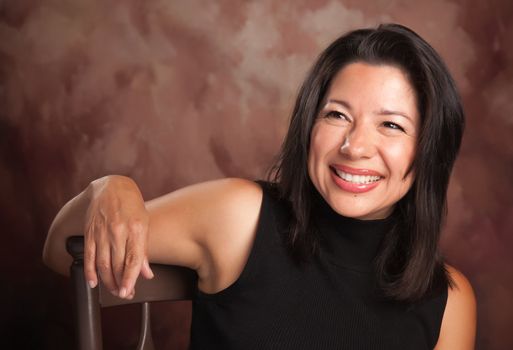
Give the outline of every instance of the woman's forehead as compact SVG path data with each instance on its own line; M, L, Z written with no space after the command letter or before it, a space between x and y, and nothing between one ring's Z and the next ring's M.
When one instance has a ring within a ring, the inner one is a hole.
M322 106L332 103L335 103L348 109L366 111L371 110L377 113L385 114L389 111L395 111L408 116L413 119L417 117L418 113L416 93L407 75L400 69L392 65L382 64L378 65L358 62L347 65L337 72L323 101Z

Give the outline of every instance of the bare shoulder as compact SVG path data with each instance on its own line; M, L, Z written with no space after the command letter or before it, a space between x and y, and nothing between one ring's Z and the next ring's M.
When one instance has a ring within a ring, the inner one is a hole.
M199 287L202 291L213 293L226 288L234 282L240 275L245 266L250 254L256 234L262 201L263 193L261 186L254 182L240 179L226 179L205 185L211 188L204 193L209 195L208 201L212 200L206 224L203 228L201 240L206 248L207 255L201 268L198 272L199 278Z
M146 203L150 214L150 254L155 262L181 265L193 268L198 272L200 290L211 292L221 290L230 284L238 277L244 266L250 253L256 232L263 193L261 186L255 182L236 178L228 178L191 185Z
M260 204L262 193L262 189L257 183L243 179L231 178L225 179L215 180L188 186L163 196L147 202L146 206L150 213L156 213L163 212L168 215L171 212L177 212L191 223L195 224L200 231L204 231L204 224L215 222L220 220L227 223L234 215L230 216L222 215L229 214L233 211L243 215L252 209L257 210ZM195 219L190 221L192 215Z
M256 183L241 179L221 179L188 186L147 202L146 207L150 215L150 231L148 243L148 253L151 261L158 263L186 266L197 270L201 277L209 274L217 262L216 258L224 246L227 252L240 244L243 239L250 240L251 233L256 225L262 196L262 188Z
M227 178L210 182L204 183L204 186L209 189L206 193L214 197L217 201L216 206L221 205L226 210L234 210L238 212L246 211L249 209L258 210L260 206L262 197L262 187L253 181L237 178Z
M197 214L201 213L203 217L197 217L204 220L199 222L201 231L208 234L214 227L223 228L230 226L235 225L257 215L260 207L262 196L262 188L256 183L248 180L237 178L226 178L202 183L177 191L178 195L185 195L188 199L188 205L195 210Z
M223 235L225 239L240 239L240 235L250 234L256 226L262 200L262 189L257 183L243 179L233 178L228 178L205 183L201 185L202 199L199 204L207 208L203 211L206 217L201 228L201 233L204 237L205 241L211 241L212 245L220 242L219 237Z
M457 311L457 314L468 316L474 316L468 320L475 322L475 316L476 302L473 289L467 278L459 270L449 265L445 265L454 284L448 291L448 300L447 305L452 310Z
M447 303L443 317L438 343L435 349L440 350L450 349L453 350L467 350L474 349L476 326L476 301L473 289L467 278L459 271L450 265L446 265L447 270L454 284L448 290L448 296Z

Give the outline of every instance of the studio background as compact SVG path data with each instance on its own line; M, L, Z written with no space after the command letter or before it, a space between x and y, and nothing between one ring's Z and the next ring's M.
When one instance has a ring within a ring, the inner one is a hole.
M49 225L60 207L94 179L107 174L123 174L135 178L147 200L189 184L227 176L261 179L280 147L298 87L320 50L345 31L382 22L399 22L414 29L437 49L446 61L459 86L467 115L467 128L461 152L450 184L448 220L441 244L449 262L463 271L473 284L478 300L478 349L494 350L513 349L513 180L513 4L510 0L338 1L230 1L0 0L0 214L2 231L0 249L1 329L12 349L73 349L73 327L68 280L49 271L41 262L42 247ZM188 340L189 303L159 305L153 318L156 342L162 349L186 348ZM129 317L139 317L137 308L107 310L103 316L106 349L128 349L137 342L138 324L129 322Z

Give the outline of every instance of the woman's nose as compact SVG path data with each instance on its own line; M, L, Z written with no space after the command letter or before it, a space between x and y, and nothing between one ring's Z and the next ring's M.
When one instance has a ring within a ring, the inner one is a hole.
M372 157L376 150L375 143L371 131L369 127L365 125L356 125L346 131L345 137L341 142L340 152L347 157L351 159L368 158Z

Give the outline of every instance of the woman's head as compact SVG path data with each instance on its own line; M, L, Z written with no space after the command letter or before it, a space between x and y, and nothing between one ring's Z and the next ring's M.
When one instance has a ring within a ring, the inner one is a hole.
M341 215L361 219L381 219L390 215L395 205L409 191L415 175L410 171L415 152L420 121L416 94L406 75L401 69L385 64L379 65L357 62L348 64L336 74L325 97L311 132L308 162L309 177L313 185L330 206Z
M403 26L391 24L372 29L356 30L341 37L331 44L320 56L305 80L297 98L290 125L275 172L276 180L284 197L290 200L295 215L296 223L289 238L294 250L308 252L315 243L315 238L306 233L311 225L310 210L313 187L308 168L312 131L326 102L327 95L337 75L345 67L356 62L376 67L394 67L403 73L414 91L418 116L418 128L414 155L406 176L414 175L411 188L395 207L394 214L401 223L401 231L419 231L396 235L397 241L393 245L417 249L407 261L416 260L415 256L425 256L425 251L435 252L444 212L447 188L452 167L461 142L464 123L464 116L455 85L444 63L432 47L416 34ZM395 251L391 249L384 265L399 265L391 259ZM407 266L396 266L408 275Z

